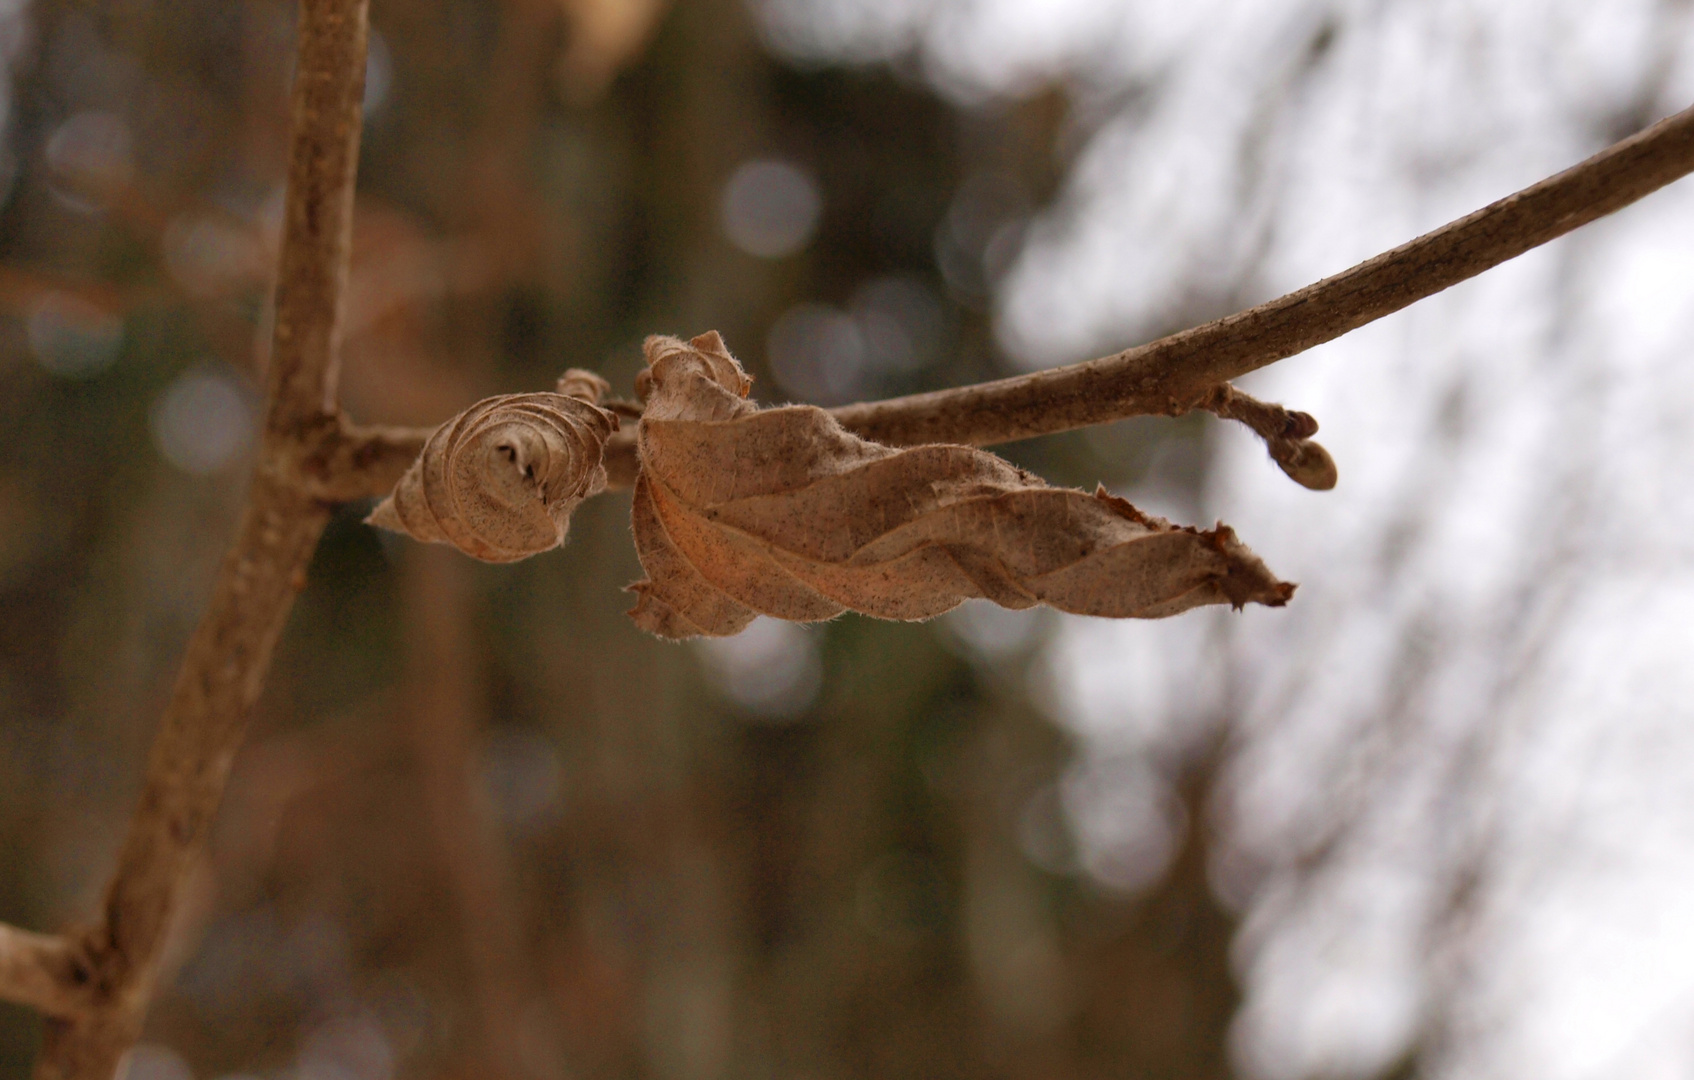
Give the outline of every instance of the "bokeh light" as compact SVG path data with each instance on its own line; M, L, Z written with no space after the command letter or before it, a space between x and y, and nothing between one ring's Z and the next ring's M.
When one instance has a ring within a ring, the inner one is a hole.
M822 669L818 651L817 630L762 616L739 635L728 638L701 639L698 646L716 683L733 701L756 716L773 721L787 720L803 714L813 701L821 685Z
M253 443L255 418L246 390L231 377L213 366L190 370L173 381L155 403L149 416L156 449L167 462L189 475L207 476L232 466Z
M736 246L747 253L765 259L781 258L801 251L811 239L823 210L821 195L814 177L799 165L785 160L759 159L738 166L724 186L721 203L721 219L724 232Z
M25 323L28 342L36 360L48 372L66 379L87 379L100 373L116 362L123 344L123 320L102 307L68 294L48 294L31 305Z
M550 741L535 732L507 727L492 732L483 749L483 781L499 818L509 829L530 830L555 822L561 812L563 787L559 757Z
M193 1072L181 1055L168 1047L151 1043L140 1043L130 1050L120 1062L117 1072L117 1080L194 1080Z
M129 125L122 116L106 111L85 111L72 115L54 129L44 147L45 159L58 183L53 190L66 205L88 213L100 209L105 196L129 183L133 175L133 136Z
M227 293L233 289L268 277L271 268L266 264L266 251L253 228L216 213L186 213L174 217L166 227L162 240L165 265L175 280L193 296L210 297Z
M767 338L767 360L781 387L800 400L822 404L836 404L852 399L864 384L868 349L862 327L852 316L829 305L807 302L788 309L772 325Z

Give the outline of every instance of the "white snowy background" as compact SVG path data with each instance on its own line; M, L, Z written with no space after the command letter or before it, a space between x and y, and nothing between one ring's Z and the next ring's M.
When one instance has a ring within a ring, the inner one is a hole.
M1226 723L1227 772L1215 885L1245 917L1236 955L1246 992L1233 1047L1242 1072L1263 1079L1370 1076L1417 1048L1424 1071L1444 1077L1647 1078L1694 1075L1694 483L1694 181L1685 181L1622 213L1366 329L1245 380L1247 390L1316 414L1343 478L1334 493L1308 493L1284 479L1249 435L1214 424L1214 458L1200 519L1224 519L1300 592L1289 610L1196 614L1152 625L1066 619L1049 656L1056 699L1084 749L1066 792L1091 865L1105 876L1141 873L1132 854L1163 851L1162 772ZM912 64L952 99L979 106L1057 83L1070 91L1078 148L1059 202L1034 218L994 300L1001 344L1029 368L1083 359L1169 330L1172 313L1257 302L1334 272L1560 169L1694 100L1694 24L1688 3L1662 0L766 0L758 9L771 44L803 61ZM1187 518L1195 508L1163 505L1157 480L1131 497Z

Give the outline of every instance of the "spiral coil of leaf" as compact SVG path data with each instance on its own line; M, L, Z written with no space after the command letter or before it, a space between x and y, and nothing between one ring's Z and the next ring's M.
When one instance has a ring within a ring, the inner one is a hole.
M559 392L504 395L481 400L436 430L391 494L368 517L366 522L429 542L450 544L467 554L487 562L512 562L562 545L574 507L605 487L604 442L618 427L617 417L597 404L607 384L593 373L573 369L559 379Z

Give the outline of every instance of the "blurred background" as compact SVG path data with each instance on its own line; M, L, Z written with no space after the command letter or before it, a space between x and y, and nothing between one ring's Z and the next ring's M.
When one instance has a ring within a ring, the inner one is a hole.
M738 638L679 647L635 632L620 587L638 577L622 493L585 505L566 549L500 568L372 532L348 506L325 535L180 922L130 1080L1071 1078L1684 1077L1694 1071L1694 497L1694 186L1687 182L1462 287L1246 381L1249 390L1317 414L1343 479L1325 495L1289 484L1250 436L1201 418L1143 419L1004 449L1054 483L1107 486L1180 522L1228 521L1299 593L1291 607L1126 624L971 605L929 624L759 622ZM486 393L546 387L565 366L596 368L627 394L644 334L721 330L767 401L842 402L970 382L1109 352L1299 287L1534 181L1694 100L1694 15L1684 0L374 0L343 402L359 420L435 424ZM281 198L294 10L281 0L3 0L0 13L0 811L0 919L51 931L91 918L137 792L146 746L239 507L253 436ZM40 1033L33 1013L0 1006L0 1076L25 1076Z

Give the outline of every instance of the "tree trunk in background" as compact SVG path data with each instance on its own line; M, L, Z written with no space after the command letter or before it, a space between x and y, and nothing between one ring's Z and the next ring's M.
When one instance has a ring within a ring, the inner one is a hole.
M505 857L481 775L480 745L486 709L475 630L478 620L471 590L471 565L448 548L421 545L405 550L401 573L407 644L407 681L400 699L400 723L405 724L442 869L457 903L457 927L468 964L479 1050L477 1072L494 1080L546 1080L551 1074L531 1065L549 1059L533 1053L524 1062L519 1049L549 1033L528 1034L523 1025L534 992L534 980L509 893Z

